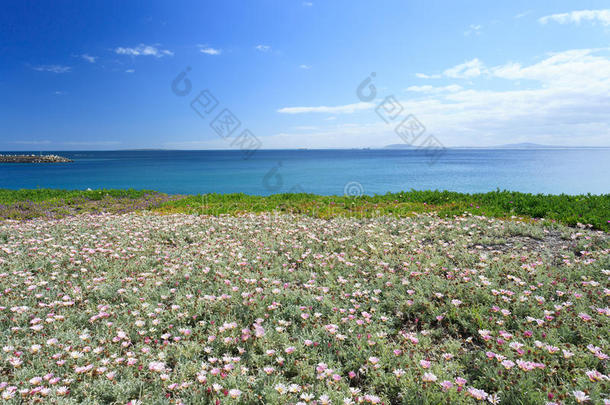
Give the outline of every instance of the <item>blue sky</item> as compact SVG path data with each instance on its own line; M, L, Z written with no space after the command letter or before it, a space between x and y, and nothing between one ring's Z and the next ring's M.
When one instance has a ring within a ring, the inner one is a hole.
M231 140L246 128L267 148L378 147L403 141L393 130L404 117L413 115L445 146L467 145L482 146L521 142L566 145L610 146L610 11L607 1L500 2L478 1L361 1L357 0L176 2L74 1L31 1L11 0L0 3L0 150L83 150L135 148L232 149ZM210 122L225 107L241 122L233 135L224 139L210 127ZM189 105L205 88L218 100L218 108L201 118ZM376 94L371 101L361 101L355 90L373 71ZM181 97L172 92L172 81L187 68L192 91ZM385 123L377 107L390 97L402 113Z

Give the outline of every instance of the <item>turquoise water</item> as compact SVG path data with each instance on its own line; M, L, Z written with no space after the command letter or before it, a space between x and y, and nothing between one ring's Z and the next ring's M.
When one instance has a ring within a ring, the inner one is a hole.
M420 150L274 150L258 151L246 160L240 151L121 151L99 152L53 152L74 159L74 163L60 164L0 164L0 188L61 188L65 189L122 188L151 189L169 193L227 193L238 192L261 195L285 192L306 192L327 195L343 195L348 182L350 190L370 194L415 189L434 189L467 192L482 192L500 189L537 193L597 194L610 192L610 149L535 149L531 150L481 149L449 149L432 165L430 156Z

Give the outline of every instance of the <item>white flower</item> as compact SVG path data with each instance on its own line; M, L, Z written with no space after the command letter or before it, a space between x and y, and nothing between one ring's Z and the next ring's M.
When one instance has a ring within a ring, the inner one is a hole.
M574 396L577 403L582 403L586 402L590 400L590 397L587 395L582 391L573 391L572 393Z
M229 390L228 394L231 398L236 399L240 397L241 393L242 392L238 389L232 389L230 390Z
M432 373L427 372L423 374L422 380L425 382L436 382L437 380L437 376Z

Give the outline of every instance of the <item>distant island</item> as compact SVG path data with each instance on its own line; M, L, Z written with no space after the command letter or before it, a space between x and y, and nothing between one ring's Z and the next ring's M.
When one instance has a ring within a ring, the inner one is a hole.
M73 160L61 156L55 155L0 155L0 163L64 163L73 162Z

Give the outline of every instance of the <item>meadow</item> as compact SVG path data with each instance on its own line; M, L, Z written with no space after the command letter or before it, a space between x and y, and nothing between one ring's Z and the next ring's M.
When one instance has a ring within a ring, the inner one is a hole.
M363 198L299 196L250 197L234 196L169 197L148 192L94 192L94 199L79 191L69 197L61 192L23 191L23 195L0 191L1 203L8 207L27 198L31 206L55 207L68 200L75 206L65 212L37 211L27 219L3 219L0 226L0 397L9 403L168 404L470 404L609 403L608 359L610 244L603 225L567 227L565 218L578 217L580 206L593 207L590 218L603 217L608 196L563 202L574 211L547 210L547 219L533 219L523 213L529 197L511 195L515 209L491 213L493 205L499 206L502 196L490 195L487 207L480 201L431 199L435 194ZM472 204L491 215L450 211L450 205ZM110 214L90 201L114 200Z

